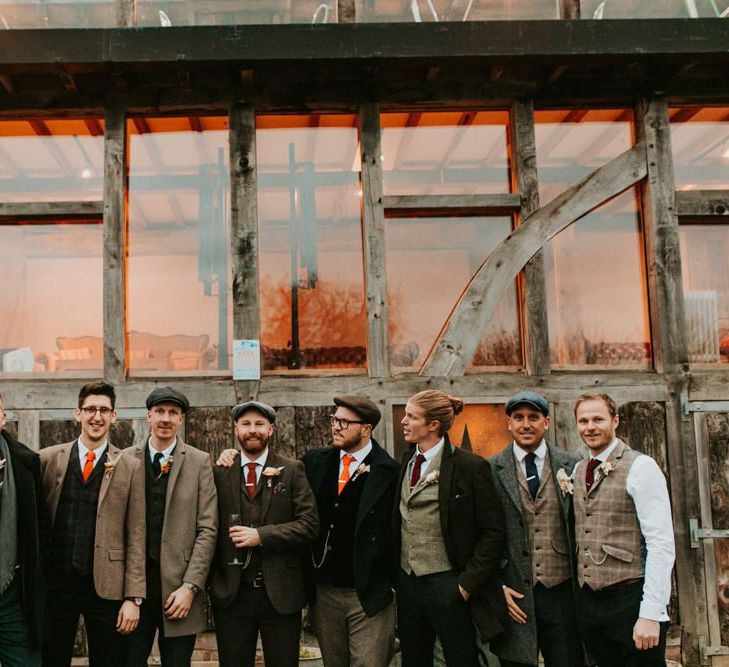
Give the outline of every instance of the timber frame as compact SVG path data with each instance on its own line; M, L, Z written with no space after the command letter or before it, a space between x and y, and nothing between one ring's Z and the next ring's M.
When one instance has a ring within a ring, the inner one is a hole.
M477 402L497 404L519 389L535 388L553 402L556 444L574 448L571 403L582 390L608 391L618 402L651 401L665 404L667 453L678 555L676 572L684 665L699 665L699 638L707 635L707 604L702 549L689 549L689 518L700 515L696 434L684 408L687 401L729 400L729 370L691 371L688 365L678 237L678 217L721 220L729 215L729 191L675 192L670 144L668 105L729 105L729 22L698 20L542 21L432 24L277 26L5 31L0 42L0 118L105 118L104 193L103 202L70 202L59 208L43 204L0 204L0 216L104 216L104 376L117 385L121 413L139 419L146 394L160 381L175 383L197 407L226 408L250 396L284 407L327 406L337 393L364 393L387 409L428 386ZM126 118L131 115L228 115L230 132L233 317L234 338L259 338L255 114L348 112L358 115L362 171L362 215L368 343L368 372L265 374L259 382L235 382L224 376L127 377L125 354ZM542 247L547 239L602 202L636 183L641 194L654 370L558 372L550 366ZM458 308L423 369L423 375L392 373L388 357L384 219L422 213L439 214L513 214L517 227L506 243L515 251L508 271L487 260L471 285L478 302L468 317ZM440 110L508 110L513 195L457 197L382 197L379 112ZM635 147L552 202L539 202L534 137L534 109L632 108L636 135ZM524 364L520 371L466 373L468 352L451 359L446 346L471 345L465 327L483 327L498 299L488 287L497 272L504 287L518 275L523 314ZM0 388L17 421L20 438L37 447L41 420L58 418L74 407L81 378L1 377ZM392 450L392 414L386 414L378 436ZM576 17L573 1L562 0L564 16Z

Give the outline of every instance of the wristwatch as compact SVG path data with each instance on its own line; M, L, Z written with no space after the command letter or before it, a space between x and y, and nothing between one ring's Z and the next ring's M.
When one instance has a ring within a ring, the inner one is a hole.
M194 595L198 593L201 589L196 585L190 582L184 582L184 586L188 588Z
M139 597L129 597L131 598L126 598L127 600L131 601L136 605L134 606L140 607L143 601L143 598Z

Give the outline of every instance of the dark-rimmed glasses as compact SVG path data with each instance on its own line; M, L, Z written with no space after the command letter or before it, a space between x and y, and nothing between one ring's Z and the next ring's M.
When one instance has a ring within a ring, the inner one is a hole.
M339 418L333 415L330 415L329 418L330 425L332 428L336 427L342 430L346 430L350 424L363 424L366 422L359 420L352 420L344 418Z
M94 417L97 412L104 418L107 418L113 411L113 409L105 406L101 407L90 406L86 406L79 409L89 418Z

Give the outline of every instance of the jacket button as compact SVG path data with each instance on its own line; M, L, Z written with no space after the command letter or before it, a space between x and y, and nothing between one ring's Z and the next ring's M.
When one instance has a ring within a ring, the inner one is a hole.
M370 540L371 542L375 542L376 541L376 537L373 535L374 536L370 536Z

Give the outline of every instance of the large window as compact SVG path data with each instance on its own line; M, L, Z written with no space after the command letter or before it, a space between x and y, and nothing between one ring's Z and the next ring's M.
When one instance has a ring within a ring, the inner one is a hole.
M727 0L581 0L581 18L586 19L601 19L660 18L715 18L724 16L726 11L729 7Z
M229 204L229 159L227 118L193 118L133 119L129 121L129 207L128 332L127 336L128 364L132 372L171 372L190 373L228 369L230 364L232 331Z
M651 364L649 319L642 231L636 188L631 188L583 217L553 239L545 248L545 259L551 360L555 367L577 368L586 365L634 368L648 368ZM542 206L576 182L631 147L633 140L631 114L624 110L564 111L537 112L535 116L540 198Z
M670 109L671 138L676 186L679 190L721 189L729 188L729 107L686 107Z
M306 368L335 369L366 369L366 326L362 247L359 147L356 117L351 115L323 115L319 116L262 116L257 119L257 136L260 292L263 363L264 370L294 370Z
M451 21L455 22L493 20L545 19L558 18L558 4L551 0L473 0L469 2L453 2L449 0L356 0L357 21L380 22L424 22Z

